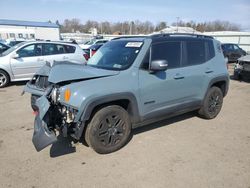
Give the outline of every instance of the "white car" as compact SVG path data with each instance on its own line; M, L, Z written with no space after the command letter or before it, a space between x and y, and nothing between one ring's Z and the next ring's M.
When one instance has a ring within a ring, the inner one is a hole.
M84 44L79 44L79 46L83 49L87 49L91 46L95 44L103 44L109 41L108 39L102 39L98 40L92 40Z
M6 86L9 82L16 81L20 81L27 80L31 79L35 72L48 62L52 64L56 61L69 61L73 63L82 64L86 64L87 60L86 59L86 54L78 45L69 43L61 42L34 41L32 42L23 42L16 45L7 50L0 55L0 88Z

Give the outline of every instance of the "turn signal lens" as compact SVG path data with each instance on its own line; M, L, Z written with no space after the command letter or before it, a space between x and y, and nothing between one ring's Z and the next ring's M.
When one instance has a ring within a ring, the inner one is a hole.
M66 89L64 93L64 98L65 102L68 102L70 99L71 95L71 91L68 89Z

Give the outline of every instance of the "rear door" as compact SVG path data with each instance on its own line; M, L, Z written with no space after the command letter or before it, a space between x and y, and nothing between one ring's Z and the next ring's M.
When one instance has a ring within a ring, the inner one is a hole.
M44 57L43 59L42 52L42 45L37 43L35 44L33 44L27 45L16 51L17 55L18 53L18 58L11 58L10 63L11 61L11 66L15 79L28 79L32 77L35 72L45 64Z

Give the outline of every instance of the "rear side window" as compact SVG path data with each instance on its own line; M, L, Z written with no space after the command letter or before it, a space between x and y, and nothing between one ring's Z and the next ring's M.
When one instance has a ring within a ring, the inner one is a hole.
M56 54L56 46L53 44L44 44L43 47L43 55L52 55Z
M152 47L152 54L151 59L152 61L157 60L167 60L168 64L168 69L180 67L181 51L181 42L164 42L162 43L153 44Z
M186 42L187 58L187 65L195 65L203 63L206 61L206 57L205 42L203 41L188 41Z
M68 45L64 45L64 46L66 53L75 53L76 47Z
M206 61L208 61L214 57L215 57L215 53L213 41L210 40L205 42L206 48L206 54L207 52L206 57Z

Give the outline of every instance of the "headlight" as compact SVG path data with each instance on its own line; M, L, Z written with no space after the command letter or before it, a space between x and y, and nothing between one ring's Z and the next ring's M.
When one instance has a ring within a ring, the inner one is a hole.
M51 98L53 103L56 104L57 104L60 98L60 93L58 88L53 88L52 92L51 93Z

